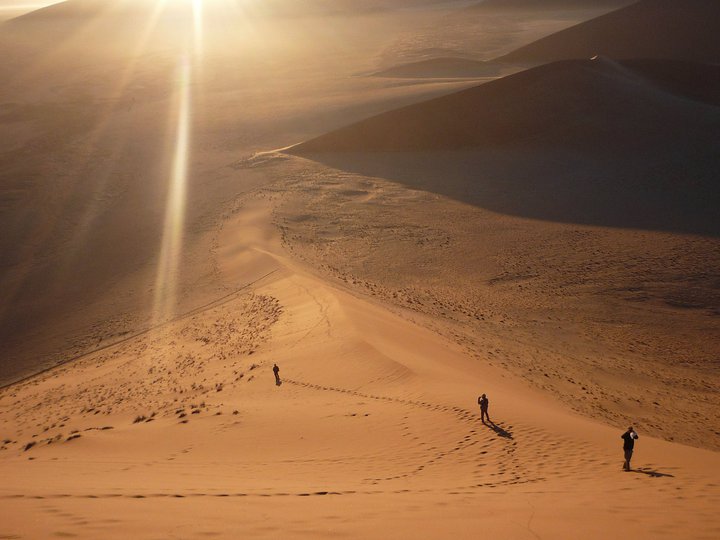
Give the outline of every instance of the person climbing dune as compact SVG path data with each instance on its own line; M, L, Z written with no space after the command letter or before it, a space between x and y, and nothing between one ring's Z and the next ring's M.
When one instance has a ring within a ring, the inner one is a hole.
M484 392L478 399L478 403L480 407L481 411L481 418L483 423L487 422L490 422L489 413L488 415L489 400Z
M279 372L280 370L277 364L274 364L273 368L273 372L275 377L275 382L276 386L280 386L282 383L279 376Z
M620 437L624 440L623 447L625 460L622 468L626 471L631 471L630 462L633 454L635 442L639 437L631 425L626 432Z

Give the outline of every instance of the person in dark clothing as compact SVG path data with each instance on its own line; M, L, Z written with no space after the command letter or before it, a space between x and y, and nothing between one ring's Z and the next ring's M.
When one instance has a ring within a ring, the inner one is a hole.
M628 429L621 437L624 441L623 445L624 455L625 461L623 467L625 471L630 471L630 462L633 454L634 446L635 442L639 437L631 425Z
M481 419L484 424L487 417L487 421L490 422L488 411L489 401L486 394L482 394L478 399L478 403L480 407L481 411Z
M281 385L281 381L279 375L279 368L276 363L273 367L273 371L275 378L275 382L277 386L280 386Z

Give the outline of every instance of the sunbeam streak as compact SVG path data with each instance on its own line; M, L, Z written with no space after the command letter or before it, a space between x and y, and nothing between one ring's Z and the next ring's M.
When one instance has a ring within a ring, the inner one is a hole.
M194 41L193 46L195 55L199 57L203 56L203 0L192 0L193 22L193 32L194 30L193 39Z
M191 94L192 68L188 58L183 56L178 69L178 85L179 101L173 160L164 221L161 249L155 283L153 317L155 324L173 316L177 296L180 262L182 253L189 161L191 110Z

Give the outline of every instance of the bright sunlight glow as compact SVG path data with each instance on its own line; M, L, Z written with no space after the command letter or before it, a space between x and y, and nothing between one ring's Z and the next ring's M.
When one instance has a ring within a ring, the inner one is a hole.
M155 283L154 300L154 323L158 323L172 317L177 296L177 288L183 243L183 233L185 216L190 138L191 108L191 91L192 69L190 62L185 56L180 62L177 79L179 98L173 160L166 206L161 248Z

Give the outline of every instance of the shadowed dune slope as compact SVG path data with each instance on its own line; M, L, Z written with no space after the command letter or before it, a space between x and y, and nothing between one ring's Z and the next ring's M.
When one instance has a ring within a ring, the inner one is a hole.
M658 58L677 59L713 63L720 61L720 2L713 0L688 0L680 2L669 0L644 0L561 31L524 46L497 59L505 62L530 64L569 59L586 58L602 55L617 59L638 58Z
M500 213L558 222L678 232L715 236L720 234L717 206L718 154L720 150L720 67L665 60L642 60L617 63L603 58L559 62L535 68L450 95L382 114L307 141L289 150L342 170L388 179L413 188L433 192Z
M717 144L720 133L720 110L711 104L718 91L718 67L654 61L638 61L622 64L602 59L565 61L532 69L460 92L382 114L326 134L296 146L294 153L377 151L434 151L517 144L561 144L573 147L631 150L671 137L682 130L686 137L704 140L708 144Z

